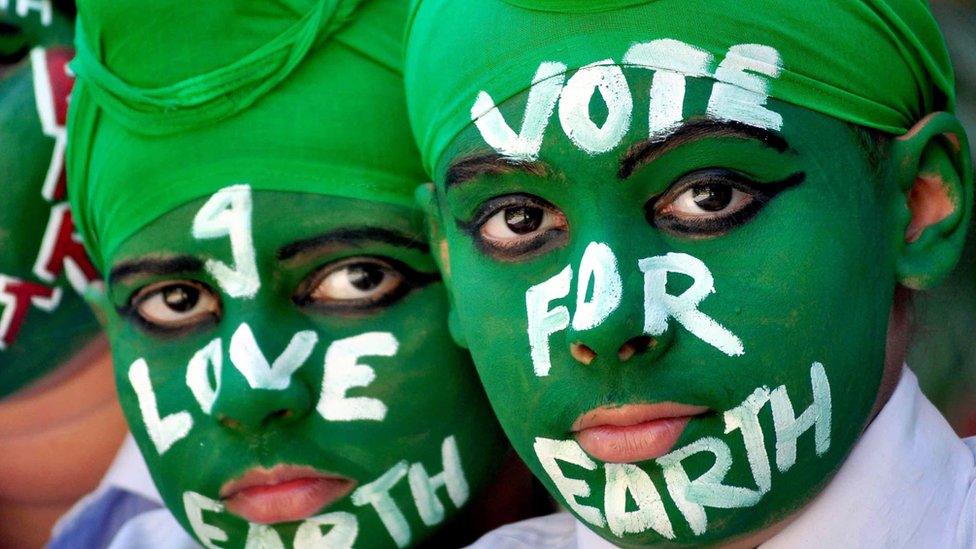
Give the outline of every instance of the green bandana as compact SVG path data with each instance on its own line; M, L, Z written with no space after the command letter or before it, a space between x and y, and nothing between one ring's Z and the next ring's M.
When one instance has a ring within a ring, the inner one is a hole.
M135 231L177 206L245 180L253 189L321 193L412 206L411 188L423 177L416 165L417 152L412 143L403 140L380 156L369 151L378 145L359 127L384 127L409 134L405 124L372 106L402 101L402 84L397 67L400 55L399 32L379 33L396 22L373 16L369 25L356 25L335 35L329 46L309 56L297 68L288 66L298 45L276 49L254 65L255 55L234 56L273 49L283 35L309 31L304 18L290 25L279 21L285 32L274 32L266 17L230 15L235 1L220 9L219 4L203 14L177 18L180 7L157 7L168 22L181 21L160 30L152 26L153 19L118 22L118 32L125 30L125 48L107 49L102 58L113 61L105 67L82 55L74 65L80 81L72 98L69 165L72 205L79 213L78 226L97 263L105 260ZM115 14L115 2L108 2L112 13L97 13L97 21L84 10L79 19L92 43L114 44L105 34ZM143 100L120 100L119 90L133 90L135 85L115 86L122 81L146 85L139 97L160 99L159 111L138 110ZM195 40L185 22L201 36L220 26L231 34L217 46ZM162 110L193 126L173 135ZM263 74L263 79L225 79L246 66ZM210 101L199 105L180 102L190 87ZM269 95L257 97L290 71L294 72ZM350 13L351 3L328 8L336 13ZM154 5L122 13L157 13ZM146 33L131 31L132 26L147 25ZM318 38L335 29L324 25ZM173 57L193 61L172 64ZM209 123L228 115L219 125ZM257 37L269 40L262 46Z
M953 74L941 34L924 0L817 0L802 2L687 0L616 0L596 2L573 0L489 0L472 3L441 0L416 0L408 31L405 77L412 125L428 172L432 174L450 141L473 119L483 117L493 104L477 101L480 93L488 94L495 106L534 84L591 64L637 65L663 75L707 76L737 88L740 100L749 92L757 92L849 122L901 135L926 113L954 108ZM673 47L700 52L697 56L677 56ZM635 98L635 117L639 111L640 98ZM653 32L644 24L653 20ZM508 122L517 129L518 120Z
M0 398L7 396L63 364L99 331L98 323L72 286L80 292L97 276L74 232L63 186L64 122L67 98L72 82L63 69L72 52L65 49L38 49L31 51L30 62L0 81L0 142L5 143L0 152L0 170L3 174L4 199L0 206Z

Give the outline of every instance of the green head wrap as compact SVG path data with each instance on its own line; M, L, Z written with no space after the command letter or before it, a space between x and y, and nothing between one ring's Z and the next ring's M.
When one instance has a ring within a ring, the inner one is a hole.
M253 189L319 193L413 206L412 190L423 176L405 117L377 109L373 105L402 103L401 54L398 20L380 9L362 9L355 25L339 30L358 2L313 1L292 11L262 3L212 2L200 13L184 2L152 3L125 10L115 1L82 6L79 16L79 55L72 65L80 79L72 97L68 167L72 205L77 214L79 228L97 263L103 263L132 233L176 207L233 184L248 183ZM200 40L221 28L221 41Z
M496 105L554 74L541 70L540 63L551 62L562 73L601 61L708 77L749 88L750 78L727 81L726 76L753 70L777 75L770 80L768 95L848 122L890 133L903 133L927 113L954 108L953 73L943 39L925 0L812 0L796 2L701 0L483 0L476 2L453 2L449 0L415 0L408 28L405 74L408 104L415 135L428 172L432 173L452 139L468 124L485 113L473 108L481 91L488 93ZM658 39L673 39L710 53L712 62L701 71L673 65L675 57L624 59L632 46ZM778 63L752 56L748 48L739 48L732 71L717 71L716 66L735 45L765 45L778 51Z
M64 119L67 98L72 82L63 69L72 52L66 49L38 49L32 51L30 61L0 80L0 162L0 171L3 175L3 200L0 204L0 398L10 395L65 363L100 331L97 321L72 285L81 292L97 276L75 235L63 188Z

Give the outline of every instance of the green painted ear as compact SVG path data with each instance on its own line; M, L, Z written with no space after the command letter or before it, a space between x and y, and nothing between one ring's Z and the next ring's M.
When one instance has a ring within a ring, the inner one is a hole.
M892 166L908 207L908 214L904 228L904 244L895 266L900 284L913 289L926 289L936 286L951 273L962 252L973 207L973 172L967 137L961 124L956 117L948 113L934 113L919 122L909 132L895 140L892 147Z
M450 333L456 344L463 348L467 348L464 336L453 300L449 248L444 234L441 230L439 204L434 183L430 182L420 185L415 192L415 201L425 214L426 226L433 256L442 275L442 279L447 290L449 303L448 324Z

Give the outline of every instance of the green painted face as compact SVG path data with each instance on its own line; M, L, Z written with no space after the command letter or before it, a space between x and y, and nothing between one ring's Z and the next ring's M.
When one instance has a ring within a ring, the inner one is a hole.
M785 518L816 495L842 463L869 419L883 371L887 322L895 284L894 259L904 233L894 224L905 208L895 189L876 176L852 129L837 120L765 97L761 79L746 90L699 78L658 78L647 69L604 65L549 79L491 110L490 97L483 94L474 110L487 113L455 139L438 172L436 201L429 197L435 238L447 241L441 259L447 267L460 339L465 339L500 421L516 450L559 502L600 535L622 546L672 546L714 543L748 534Z
M0 204L0 399L15 393L60 367L100 333L98 322L79 294L99 278L78 239L65 196L63 166L66 99L73 83L64 66L73 53L66 49L34 49L30 61L0 80L0 141L6 145L0 149L0 170L3 174L3 200Z
M205 547L243 546L246 542L299 547L406 546L419 542L446 522L489 481L504 452L504 442L465 353L453 344L446 328L447 300L423 235L420 213L400 206L320 195L259 191L238 184L167 213L130 238L108 262L112 267L108 288L109 327L122 406L163 499L184 527Z

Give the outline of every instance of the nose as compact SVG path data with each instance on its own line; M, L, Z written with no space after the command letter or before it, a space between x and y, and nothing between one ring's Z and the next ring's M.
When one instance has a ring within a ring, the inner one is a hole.
M579 365L609 365L636 362L646 363L659 357L669 346L673 337L673 330L668 321L666 326L656 326L651 333L645 325L646 310L644 274L638 269L636 260L625 260L620 265L607 244L589 244L580 262L576 307L567 340L570 354Z
M663 354L666 346L670 344L671 338L671 329L656 337L645 335L640 335L632 337L623 342L616 350L616 360L622 364L634 358L643 355L651 355L645 358L653 359ZM600 355L595 349L586 343L591 337L583 337L570 344L570 354L576 361L585 366L592 364ZM612 353L608 358L605 353L604 360L613 359Z
M230 339L223 361L224 365L220 374L220 386L211 414L224 428L243 433L254 433L295 423L307 416L314 408L311 389L304 381L304 377L293 374L308 361L317 340L313 332L299 331L286 341L272 336L267 339L255 335L247 323L242 323Z

